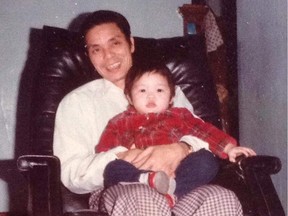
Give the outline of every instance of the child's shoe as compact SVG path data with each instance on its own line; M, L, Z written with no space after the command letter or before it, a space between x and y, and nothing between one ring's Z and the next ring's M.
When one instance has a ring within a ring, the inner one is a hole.
M173 208L176 202L176 196L172 194L166 194L164 195L170 208Z
M167 194L174 194L176 187L176 180L174 178L170 178L169 181L169 188L167 192Z
M161 171L157 171L159 172L149 172L140 174L139 181L141 183L147 184L148 185L152 188L156 189L159 193L164 194L168 193L168 192L170 188L170 179L166 173Z

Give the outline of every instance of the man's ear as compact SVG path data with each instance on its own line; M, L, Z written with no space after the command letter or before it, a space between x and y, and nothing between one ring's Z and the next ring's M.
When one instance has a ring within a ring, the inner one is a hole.
M131 36L130 39L131 49L131 53L134 53L135 50L134 37Z

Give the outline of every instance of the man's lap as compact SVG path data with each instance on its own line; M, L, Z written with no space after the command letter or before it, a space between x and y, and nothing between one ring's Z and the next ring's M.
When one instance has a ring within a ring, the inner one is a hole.
M99 206L104 211L108 212L109 215L114 216L137 216L171 216L171 209L168 207L167 202L163 195L160 194L146 185L141 184L118 185L114 186L107 189L106 190L100 189L92 193L89 203L90 208L98 210ZM236 216L242 216L242 211L241 204L233 192L216 185L205 185L195 189L178 201L172 210L175 216L199 216L203 215Z

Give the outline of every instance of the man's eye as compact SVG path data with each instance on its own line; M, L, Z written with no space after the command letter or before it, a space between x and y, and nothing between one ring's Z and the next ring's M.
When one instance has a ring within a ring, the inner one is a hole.
M117 47L117 46L121 45L121 41L117 40L113 40L111 43L111 44L113 47Z
M116 41L112 44L116 45L116 46L121 44L120 41Z
M92 54L95 54L100 52L100 49L98 48L93 48L91 51Z

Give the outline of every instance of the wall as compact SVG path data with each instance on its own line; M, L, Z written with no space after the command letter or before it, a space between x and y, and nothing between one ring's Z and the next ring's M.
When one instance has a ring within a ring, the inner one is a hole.
M124 14L130 21L134 35L146 37L165 37L182 35L182 19L176 12L178 6L192 2L187 0L159 0L155 1L127 0L123 1L111 0L104 1L98 0L87 0L83 1L71 0L64 0L60 1L54 0L0 0L0 33L1 37L0 46L0 163L4 161L4 165L0 167L0 192L1 196L0 207L0 212L6 211L10 209L17 210L23 207L19 196L14 199L18 202L13 202L11 207L8 202L14 197L9 197L7 179L14 179L17 183L19 176L12 173L14 167L5 166L7 161L14 158L15 125L16 110L19 80L24 67L29 45L29 34L31 28L41 28L44 24L66 28L74 17L82 13L99 9L109 9L116 10ZM259 154L275 155L281 158L283 165L282 171L273 178L275 184L283 204L287 205L287 112L287 62L286 41L287 37L286 26L286 14L287 4L286 0L272 1L242 0L237 2L239 62L240 136L241 142L256 149ZM210 0L211 5L219 15L219 6L214 1Z
M182 35L182 19L177 12L177 8L185 3L190 3L190 0L159 0L155 1L127 0L123 1L113 0L104 1L100 0L87 0L83 1L71 0L27 0L23 1L19 0L0 0L0 33L1 37L0 44L0 125L0 164L0 171L0 192L1 196L0 207L0 212L11 211L21 209L24 205L19 196L14 199L12 194L9 198L7 182L12 181L17 182L18 188L13 190L15 193L20 191L25 192L18 179L20 177L15 173L14 148L16 120L16 110L19 80L22 72L23 72L29 46L29 34L31 28L40 28L44 25L49 25L67 28L73 18L84 12L90 12L99 9L109 9L118 11L127 17L131 24L133 34L138 36L149 37L169 37ZM8 201L10 198L10 207Z
M287 213L287 0L272 1L254 0L242 0L237 2L238 60L239 100L239 109L240 139L241 143L253 147L259 154L274 155L281 159L283 166L282 170L276 175L272 177L283 205Z

